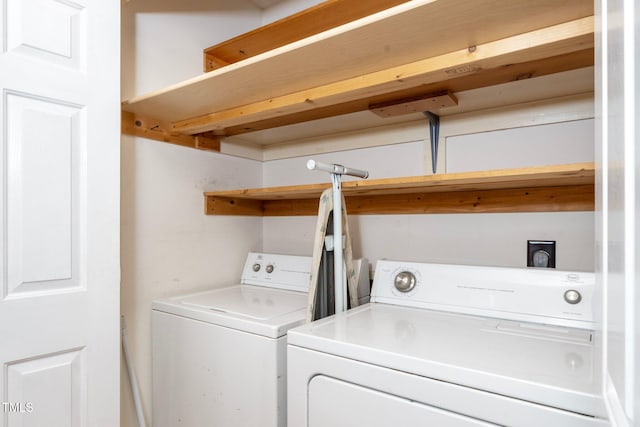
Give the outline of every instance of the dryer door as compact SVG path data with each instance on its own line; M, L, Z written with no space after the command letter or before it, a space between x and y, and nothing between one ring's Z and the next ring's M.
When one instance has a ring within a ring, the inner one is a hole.
M309 404L309 427L346 426L386 427L391 426L416 427L440 426L457 427L483 427L496 425L472 418L364 387L322 375L318 375L312 378L309 384L308 394Z

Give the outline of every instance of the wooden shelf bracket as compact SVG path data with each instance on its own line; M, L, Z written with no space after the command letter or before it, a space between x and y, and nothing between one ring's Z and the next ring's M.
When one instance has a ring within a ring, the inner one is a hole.
M203 134L196 134L192 135L180 133L173 131L173 126L170 122L147 117L133 113L122 111L121 118L121 133L193 148L209 151L220 152L220 140L217 138L211 138L211 133Z

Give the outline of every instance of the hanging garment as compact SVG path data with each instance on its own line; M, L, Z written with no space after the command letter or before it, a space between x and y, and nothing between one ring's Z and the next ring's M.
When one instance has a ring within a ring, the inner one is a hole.
M333 211L333 196L332 189L330 188L323 192L320 198L314 243L311 269L308 306L306 318L307 322L317 320L335 313L333 262L332 252L326 249L326 236L332 234L333 228L331 220L335 220L336 216L341 216L344 233L344 257L347 285L348 303L351 308L358 306L358 280L357 273L354 268L351 240L348 224L345 200L342 196L342 215L336 215ZM341 239L334 237L334 245L339 244Z

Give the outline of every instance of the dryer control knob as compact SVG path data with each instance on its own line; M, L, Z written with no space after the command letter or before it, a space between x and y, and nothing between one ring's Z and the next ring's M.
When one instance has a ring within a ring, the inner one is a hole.
M415 288L416 283L416 279L414 274L410 272L406 271L402 271L395 276L394 283L396 289L401 292L408 292Z
M567 303L572 304L577 304L580 302L582 298L580 293L576 290L570 289L572 290L567 290L564 294L564 298Z
M268 273L272 273L274 270L274 266L270 264L269 263L266 267L266 272Z
M256 264L253 264L252 268L254 272L258 272L260 270L261 266L259 263L254 263Z

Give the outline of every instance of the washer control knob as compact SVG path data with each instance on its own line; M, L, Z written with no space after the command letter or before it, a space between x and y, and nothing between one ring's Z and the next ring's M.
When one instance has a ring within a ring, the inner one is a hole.
M395 276L394 283L396 289L401 292L408 292L415 288L416 283L416 279L414 274L410 272L406 271L402 271Z
M253 263L252 269L254 272L258 272L260 270L261 266L259 263L255 263L254 265Z
M267 273L271 274L274 270L274 266L272 264L268 264L265 269Z
M572 304L578 304L581 300L582 299L581 295L578 291L572 289L568 290L564 293L564 298L567 303Z

